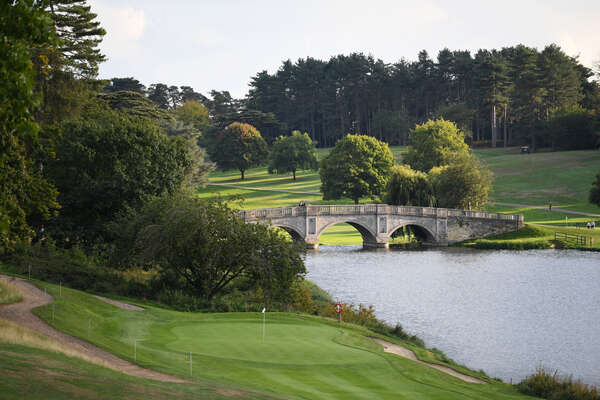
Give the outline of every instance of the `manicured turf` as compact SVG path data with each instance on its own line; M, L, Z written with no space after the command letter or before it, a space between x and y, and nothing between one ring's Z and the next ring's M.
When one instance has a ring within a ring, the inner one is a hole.
M600 207L588 203L589 190L596 174L600 171L600 152L596 150L556 152L546 152L530 154L520 154L518 148L494 149L476 150L475 154L485 161L494 174L494 191L490 198L495 201L537 205L547 205L551 201L553 206L572 210L595 213L600 213Z
M381 398L440 399L495 399L526 398L507 385L495 382L489 385L468 384L434 369L383 352L381 348L365 336L365 329L315 317L285 313L266 313L266 339L262 338L262 313L201 314L175 312L154 308L143 311L125 311L78 291L63 288L62 296L56 298L56 314L53 322L49 307L42 307L37 312L44 320L73 335L88 339L88 324L91 318L90 341L133 362L133 344L135 339L140 339L137 345L137 362L143 366L183 377L190 377L188 352L192 352L194 382L213 382L221 386L236 385L263 390L287 397L316 399ZM56 285L40 284L52 294L56 294Z

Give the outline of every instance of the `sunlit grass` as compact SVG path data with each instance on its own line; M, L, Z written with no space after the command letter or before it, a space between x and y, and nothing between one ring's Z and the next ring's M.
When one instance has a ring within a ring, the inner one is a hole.
M14 286L9 283L0 280L0 304L8 304L20 301L21 297L18 291Z

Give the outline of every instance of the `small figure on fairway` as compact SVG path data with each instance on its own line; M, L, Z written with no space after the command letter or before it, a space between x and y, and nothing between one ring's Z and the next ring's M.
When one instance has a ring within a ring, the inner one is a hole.
M549 211L552 211L552 202L549 202Z

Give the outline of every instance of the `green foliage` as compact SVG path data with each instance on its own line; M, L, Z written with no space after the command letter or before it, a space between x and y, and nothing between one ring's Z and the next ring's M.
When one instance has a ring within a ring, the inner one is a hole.
M203 132L209 124L209 116L208 109L198 101L192 100L188 100L173 110L173 113L176 119L184 123L184 124L193 126L197 131Z
M454 104L443 105L438 108L435 113L436 117L455 123L458 128L465 134L465 138L472 139L472 126L475 114L475 110L471 108L465 103L452 103Z
M412 170L408 165L397 165L392 168L389 180L386 186L384 200L385 204L432 207L435 203L435 199L432 186L427 176L424 172Z
M324 200L337 199L347 197L351 199L357 204L360 197L369 196L373 198L380 195L384 190L389 174L394 162L394 158L387 144L381 142L374 138L362 135L348 135L339 140L327 156L321 161L320 170L320 175L322 183L321 190Z
M17 242L30 239L33 235L32 225L40 226L43 221L52 215L58 207L55 188L46 181L33 159L34 155L48 152L48 146L39 136L39 126L34 120L35 111L39 104L39 95L34 89L34 71L31 61L31 49L37 46L49 46L55 43L52 31L52 22L38 9L33 1L23 0L14 2L1 2L0 7L0 84L0 254L12 250Z
M90 245L97 240L107 239L104 225L114 219L117 213L128 207L139 208L147 196L155 196L167 192L171 193L179 189L192 162L190 158L184 140L177 138L169 138L159 131L158 127L149 120L132 117L110 110L100 107L89 111L86 117L64 124L62 136L56 146L57 158L48 164L48 176L60 191L59 200L63 210L51 227L56 239L80 242Z
M147 296L150 292L145 282L138 279L129 279L123 274L110 268L106 268L99 259L87 255L84 250L76 246L66 249L58 247L50 239L42 243L38 243L34 245L20 244L12 255L6 260L8 265L7 269L11 272L27 276L31 267L31 277L84 290L102 293L107 293L141 298Z
M296 172L298 169L303 170L318 170L318 164L315 146L307 133L302 134L298 131L293 131L291 136L285 137L279 137L273 144L269 157L268 169L269 173L285 173L292 172L293 176L293 180L296 180Z
M548 123L549 134L552 139L553 149L568 150L590 149L595 148L600 132L600 124L598 121L596 113L586 110L579 106L570 106L559 109L555 112L552 118Z
M171 115L166 111L156 106L153 102L149 100L142 94L131 91L113 91L108 93L100 94L98 96L101 100L106 101L109 106L113 109L132 116L157 120L172 120Z
M600 206L600 172L596 175L596 179L592 184L592 186L589 193L589 202L598 206Z
M236 169L240 171L242 181L244 178L244 173L246 169L263 164L268 152L267 145L257 129L251 125L244 123L234 122L221 131L209 148L209 150L212 161L216 162L218 167L223 170Z
M600 400L600 394L598 390L595 386L589 386L579 381L575 381L569 376L564 377L559 375L556 371L553 373L540 366L535 373L522 380L517 386L520 392L528 395L540 397L545 399L576 400Z
M91 7L86 4L88 0L50 0L46 2L46 9L54 22L57 35L61 41L56 51L62 59L61 63L64 70L70 72L76 77L93 78L97 75L99 64L107 59L100 51L99 46L106 32L96 20L97 15L91 12Z
M136 92L141 94L145 94L146 89L144 85L137 80L132 77L120 78L115 78L111 79L108 85L103 88L103 91L107 93L123 91L132 92Z
M454 123L443 119L430 120L423 124L416 126L411 132L409 139L409 148L403 160L406 164L410 165L413 169L426 172L432 168L447 165L453 153L468 153L468 147L464 141L464 134L458 129Z
M473 156L468 153L451 155L447 160L449 165L432 168L429 175L434 191L436 201L438 207L462 209L480 209L487 203L492 181L492 175L488 168Z
M136 244L143 260L159 265L163 278L177 282L174 286L209 302L234 282L246 281L249 287L260 289L266 302L283 298L299 275L305 273L305 268L297 247L278 231L274 230L263 224L247 224L223 203L219 201L204 202L193 196L181 195L175 197L161 209L156 203L149 205L149 219L143 212L140 217L146 220L146 224L140 224L141 228L137 235Z

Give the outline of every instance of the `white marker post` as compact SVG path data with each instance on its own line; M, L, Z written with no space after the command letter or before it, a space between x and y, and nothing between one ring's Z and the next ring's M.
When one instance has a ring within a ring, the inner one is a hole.
M265 335L266 311L266 307L264 307L262 311L263 317L263 323L262 338L263 343L265 339Z

